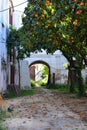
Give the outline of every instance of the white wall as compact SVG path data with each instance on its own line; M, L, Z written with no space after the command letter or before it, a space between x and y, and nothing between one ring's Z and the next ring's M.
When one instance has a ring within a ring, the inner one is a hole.
M29 65L37 61L42 61L46 63L50 66L51 75L50 79L51 77L51 83L53 83L53 73L55 73L55 82L58 83L63 84L67 84L68 80L68 68L67 70L65 66L64 68L65 65L63 64L68 64L68 62L66 58L64 57L60 51L56 51L53 55L49 54L47 55L45 51L44 50L41 54L41 52L35 53L31 53L31 54L30 58L27 58L28 62L29 60ZM87 67L83 70L82 71L82 76L84 80L84 82L87 77Z
M28 65L28 61L24 60L21 60L20 63L20 85L22 89L27 89L31 88L30 79L29 69ZM15 84L18 85L19 85L19 72L18 65L16 62L15 69Z
M50 78L52 84L53 80L53 73L55 73L55 82L58 83L63 83L61 84L67 83L68 75L68 71L65 67L64 69L64 64L67 63L68 63L66 58L64 57L60 51L56 51L53 55L49 54L47 55L45 51L41 52L43 53L37 52L39 53L32 53L29 59L28 57L27 59L29 63L29 65L36 61L42 61L46 63L50 66L51 77Z
M21 81L20 85L21 83L21 88L24 89L30 88L31 87L30 82L30 80L28 79L30 79L28 64L26 60L22 60L20 63L20 68L21 66L20 73L20 83ZM27 3L21 5L20 6L14 7L13 17L13 26L17 29L21 27L22 25L22 21L23 9L26 5ZM16 60L15 71L15 84L18 85L19 85L19 73L17 61ZM23 0L19 1L21 0L16 1L18 0L14 0L13 3L14 6L17 5L21 4L21 3L26 1Z
M21 16L23 15L24 9L27 5L27 1L25 0L13 0L14 11L13 14L13 26L17 28L17 29L22 26L22 17ZM16 7L16 5L17 5L17 6Z
M7 79L6 74L6 67L5 69L6 66L3 67L3 65L1 61L2 59L6 62L4 63L7 63L7 52L6 43L7 33L9 22L9 11L8 10L4 11L1 11L8 8L9 6L9 0L0 0L0 92L3 91L7 90L6 89L6 79L7 81L6 77Z
M17 28L17 29L22 26L22 20L21 19L23 12L19 11L15 11L14 9L13 16L13 26Z

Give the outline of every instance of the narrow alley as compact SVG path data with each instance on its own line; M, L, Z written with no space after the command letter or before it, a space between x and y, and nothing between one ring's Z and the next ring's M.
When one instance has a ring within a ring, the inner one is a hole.
M66 99L67 103L65 104L64 99L65 101L64 95L59 92L51 91L52 90L43 89L41 92L32 96L29 96L21 97L13 99L9 99L8 102L14 104L14 110L11 114L10 112L10 118L7 118L4 122L4 123L8 128L8 130L87 130L87 122L83 121L80 116L79 113L76 113L66 105L67 104L68 104L70 99ZM71 104L71 108L72 106L74 104ZM78 106L78 101L77 104Z

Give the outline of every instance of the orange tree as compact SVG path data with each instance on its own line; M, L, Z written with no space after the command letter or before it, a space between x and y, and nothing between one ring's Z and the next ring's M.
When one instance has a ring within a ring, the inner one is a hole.
M52 53L59 49L59 51L60 49L65 57L66 57L70 64L69 66L70 78L70 91L73 91L73 70L75 70L77 76L79 89L79 93L81 96L84 92L82 81L81 71L83 67L83 60L85 64L86 63L87 49L87 36L86 38L87 32L87 28L86 30L87 22L87 4L86 0L42 0L28 0L29 2L27 6L24 11L25 15L22 21L23 21L23 26L19 31L19 33L21 37L21 45L23 48L27 48L25 50L26 54L28 54L32 51L35 51L43 49L42 48L46 50L48 54L49 53ZM75 58L75 62L74 60Z

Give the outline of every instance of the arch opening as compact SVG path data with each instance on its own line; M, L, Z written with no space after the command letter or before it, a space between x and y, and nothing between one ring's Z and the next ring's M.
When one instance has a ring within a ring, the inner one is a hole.
M36 61L34 62L29 65L30 77L31 86L34 87L46 86L46 85L50 83L50 67L46 62L40 61Z

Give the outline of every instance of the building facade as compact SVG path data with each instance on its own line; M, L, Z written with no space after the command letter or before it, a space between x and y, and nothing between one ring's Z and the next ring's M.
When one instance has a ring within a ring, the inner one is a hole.
M27 58L29 65L30 68L32 67L33 67L32 70L30 69L31 78L32 80L32 76L35 77L35 72L34 72L35 70L34 65L40 63L45 64L49 69L49 80L50 82L48 83L54 83L63 84L67 84L68 82L68 67L67 65L69 64L67 60L59 50L57 51L53 54L45 54L47 53L43 50L42 52L34 53L33 52L29 58ZM86 68L82 70L82 76L84 80L84 83L87 79L87 67L84 67ZM33 71L33 76L32 74Z
M31 67L33 67L30 65L34 65L36 62L37 64L40 63L45 64L49 69L49 83L55 83L53 82L57 83L62 84L67 84L68 80L68 69L64 66L69 63L68 62L67 60L62 54L59 50L57 51L53 54L47 54L46 51L43 50L42 52L34 53L33 52L29 58L27 58L30 68Z
M13 61L12 62L11 61L12 65L9 64L10 69L8 70L10 70L9 74L11 78L9 78L9 84L13 84L18 86L20 83L20 87L23 89L27 89L31 87L30 82L30 77L28 69L29 69L28 66L28 60L27 62L24 58L24 60L20 60L20 69L19 71L19 66L17 61L15 58L15 65ZM21 8L24 8L24 3L26 6L26 2L23 0L22 1L12 0L13 10L12 12L11 23L14 28L16 28L16 30L20 28L22 25L22 21L23 9ZM20 74L20 78L19 76ZM13 80L12 78L13 76Z
M8 34L9 20L9 0L0 0L0 92L4 92L6 90L7 84L7 52L6 43L6 39Z

